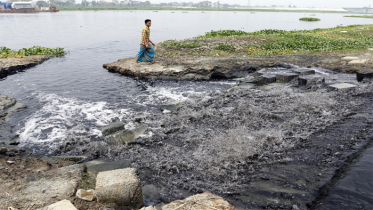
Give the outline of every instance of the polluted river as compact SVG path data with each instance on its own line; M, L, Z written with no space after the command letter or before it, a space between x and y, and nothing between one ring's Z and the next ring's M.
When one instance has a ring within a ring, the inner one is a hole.
M18 101L27 105L26 109L12 115L8 122L1 128L1 139L16 139L18 145L38 156L88 156L90 160L115 161L127 160L138 170L142 185L145 206L157 205L204 192L210 192L221 196L237 209L371 209L373 205L372 197L373 185L372 177L373 103L373 82L358 82L355 74L338 72L312 66L297 66L289 63L285 67L261 68L245 77L231 80L185 81L137 80L107 71L101 64L132 56L137 52L144 14L153 20L152 41L156 43L170 39L184 39L203 34L209 30L228 29L254 31L269 28L290 30L334 27L341 24L350 25L370 20L344 20L342 14L316 14L327 21L322 23L296 23L292 21L305 14L283 13L206 12L172 13L176 18L170 18L171 11L154 12L150 11L88 11L84 12L61 12L57 14L1 14L0 19L10 21L21 26L1 31L0 40L6 40L8 47L16 49L38 45L49 47L63 47L70 52L62 57L56 57L25 71L0 79L0 94L15 97ZM325 78L325 82L303 87L294 82L255 87L244 86L244 81L261 74L291 73L302 69L313 69L315 74ZM122 121L126 129L136 129L136 139L124 144L106 141L101 132L102 126ZM336 83L349 83L357 86L344 91L337 91L327 86ZM32 32L28 41L23 36L25 30ZM188 16L193 21L177 24ZM206 18L208 23L198 22L198 18ZM58 24L68 27L64 31ZM193 26L196 30L184 30ZM277 18L277 23L273 23L272 18ZM237 18L244 21L238 24ZM164 113L165 108L171 113ZM261 24L254 22L260 20Z

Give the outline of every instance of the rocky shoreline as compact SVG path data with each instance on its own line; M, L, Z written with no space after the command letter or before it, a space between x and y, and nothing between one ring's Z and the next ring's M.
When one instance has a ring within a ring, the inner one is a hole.
M126 76L145 79L192 80L228 79L242 77L257 70L264 68L275 67L283 67L289 64L304 66L320 67L332 70L346 72L356 72L362 70L369 70L373 69L373 57L370 50L357 53L340 54L334 53L328 53L304 55L290 55L267 57L222 57L200 56L174 56L157 58L157 64L151 65L141 63L135 66L134 58L121 59L115 62L102 65L109 71L119 73Z
M35 66L49 59L51 57L48 55L36 55L32 56L28 56L20 58L4 58L0 59L0 79L7 76L8 75L16 73L18 71L24 70L31 67Z

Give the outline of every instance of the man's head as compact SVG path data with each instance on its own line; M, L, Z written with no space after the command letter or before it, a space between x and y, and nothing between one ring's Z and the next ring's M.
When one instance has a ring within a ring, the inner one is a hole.
M145 21L145 25L148 27L152 26L151 25L151 20L150 19L146 19Z

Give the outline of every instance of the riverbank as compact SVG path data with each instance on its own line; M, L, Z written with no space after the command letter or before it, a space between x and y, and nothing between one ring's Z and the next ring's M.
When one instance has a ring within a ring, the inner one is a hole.
M266 30L250 33L242 31L213 31L192 39L182 40L168 40L157 45L156 54L156 64L150 65L143 63L135 65L134 58L128 58L104 65L104 67L110 71L133 77L151 79L199 80L207 80L217 78L231 79L244 76L252 70L270 67L283 66L289 63L304 66L314 66L344 72L356 72L360 70L373 70L373 25L357 26L338 27L330 29L318 29L307 31L296 31Z
M24 70L32 67L42 63L50 58L50 56L46 55L35 55L33 56L29 56L18 58L0 58L0 78L2 78L8 75L16 73L16 72Z
M130 10L128 11L137 10L147 10L160 11L164 10L167 11L233 11L238 12L236 11L249 12L291 12L312 13L344 13L348 14L351 13L341 8L341 9L314 8L290 8L292 9L284 8L192 8L188 7L184 8L180 7L147 7L149 8L143 7L59 7L59 11L86 11L109 10Z

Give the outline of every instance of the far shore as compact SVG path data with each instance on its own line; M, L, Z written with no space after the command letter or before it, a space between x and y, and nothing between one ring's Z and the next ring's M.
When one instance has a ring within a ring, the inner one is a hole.
M155 11L159 10L174 11L227 11L258 12L291 12L314 13L332 13L355 14L359 14L361 13L356 13L345 11L341 8L341 9L316 8L290 8L292 9L286 8L230 8L171 8L167 8L147 7L149 8L142 7L136 8L138 7L59 7L58 9L61 11L85 11L108 10L151 10Z

